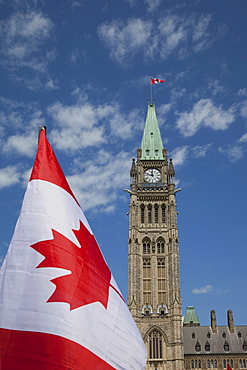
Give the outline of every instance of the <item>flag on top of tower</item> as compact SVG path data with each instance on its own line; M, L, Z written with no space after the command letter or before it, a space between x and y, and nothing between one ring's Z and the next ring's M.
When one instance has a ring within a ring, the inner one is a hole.
M163 80L156 78L150 78L151 84L162 83L166 81L164 80Z
M40 132L38 148L34 165L24 198L20 214L8 252L0 272L1 299L0 304L0 340L1 369L72 370L85 369L118 370L145 369L146 351L142 338L114 279L99 248L92 231L66 179L42 128Z

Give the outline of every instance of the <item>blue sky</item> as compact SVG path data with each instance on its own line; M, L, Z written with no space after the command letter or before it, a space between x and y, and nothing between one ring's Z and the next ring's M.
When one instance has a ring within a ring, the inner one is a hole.
M247 241L247 191L246 151L247 147L247 49L246 2L242 0L187 0L183 1L169 0L0 0L1 53L0 58L1 91L0 96L0 144L1 158L0 183L1 227L0 260L4 258L18 215L37 147L38 125L46 125L48 137L72 188L85 212L106 259L125 297L127 298L127 278L128 194L122 190L129 187L129 172L132 158L136 157L136 149L140 147L149 96L149 77L165 79L165 83L155 85L153 89L159 123L164 144L174 161L177 185L183 191L177 193L183 314L187 305L194 305L202 325L209 325L210 310L215 308L219 325L226 325L226 311L232 308L236 324L246 324L247 293L246 289Z

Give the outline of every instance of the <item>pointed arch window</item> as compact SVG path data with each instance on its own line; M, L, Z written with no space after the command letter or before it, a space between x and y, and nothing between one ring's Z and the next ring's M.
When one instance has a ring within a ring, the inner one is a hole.
M245 340L242 347L244 351L247 351L247 343Z
M158 204L155 204L154 207L154 215L155 223L158 223L159 221L159 209Z
M227 341L226 340L223 346L224 351L228 352L229 350L229 345Z
M150 239L146 238L143 240L143 254L150 254L150 247L151 243Z
M166 219L165 215L166 209L165 204L162 204L161 209L162 219L162 223L165 223Z
M164 254L165 252L165 240L163 238L159 238L157 241L157 253L160 254Z
M162 348L163 340L162 335L158 330L154 330L149 334L148 338L149 348L149 358L152 359L162 359L163 357Z
M246 369L246 360L244 359L240 359L239 361L239 365L240 369L243 369L241 368Z
M148 223L152 223L152 206L150 203L148 206Z
M144 211L145 213L145 208L144 204L141 204L140 208L141 214L141 223L144 223L145 221L145 215Z
M208 341L207 341L205 345L205 351L208 352L210 351L210 345Z
M201 346L199 342L197 340L196 346L195 344L195 348L196 352L200 352L201 350Z

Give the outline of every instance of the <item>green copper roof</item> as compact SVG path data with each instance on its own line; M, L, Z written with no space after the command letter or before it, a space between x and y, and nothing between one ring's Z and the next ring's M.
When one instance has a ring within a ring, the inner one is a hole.
M186 325L191 324L195 324L200 325L200 322L198 316L196 314L195 310L193 306L188 306L186 309L186 316L184 317L183 324Z
M149 104L147 114L145 126L141 144L142 154L141 159L150 160L157 159L155 160L163 159L163 145L161 136L158 123L154 104Z

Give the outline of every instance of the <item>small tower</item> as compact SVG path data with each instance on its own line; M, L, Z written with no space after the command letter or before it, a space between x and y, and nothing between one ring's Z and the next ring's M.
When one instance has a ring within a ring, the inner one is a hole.
M183 326L200 326L200 322L198 316L196 314L195 310L193 306L188 306L186 309L186 316L184 318L183 322Z
M163 146L155 109L155 105L149 103L141 145L137 152L137 161L133 160L130 173L131 180L130 191L129 248L129 308L137 324L146 344L148 355L147 370L180 370L184 369L182 333L182 321L180 287L178 235L175 187L174 179L175 173L171 159L168 164L167 151Z

